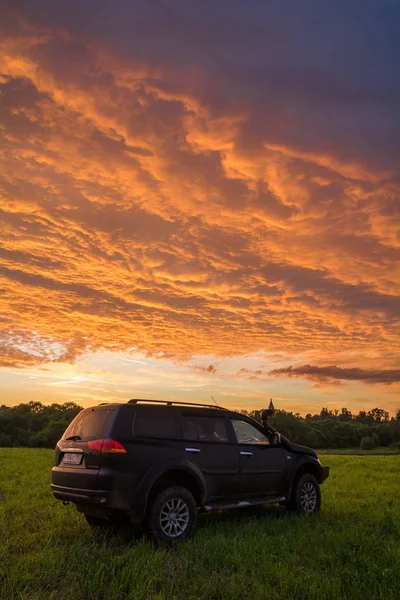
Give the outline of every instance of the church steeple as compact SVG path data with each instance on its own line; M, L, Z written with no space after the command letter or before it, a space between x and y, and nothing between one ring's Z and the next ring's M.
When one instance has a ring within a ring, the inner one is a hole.
M276 411L275 410L272 399L270 399L269 407L269 411L270 410L272 414Z

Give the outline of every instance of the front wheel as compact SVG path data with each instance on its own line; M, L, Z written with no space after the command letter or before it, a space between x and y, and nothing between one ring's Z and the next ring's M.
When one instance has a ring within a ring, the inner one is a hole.
M304 474L297 482L295 488L293 491L292 499L287 506L288 510L296 511L297 513L308 514L319 512L321 505L321 498L320 487L315 477L310 474Z
M186 488L179 486L174 486L162 490L155 498L150 507L148 515L148 524L151 535L156 541L172 544L187 538L193 533L197 523L197 506L192 494Z

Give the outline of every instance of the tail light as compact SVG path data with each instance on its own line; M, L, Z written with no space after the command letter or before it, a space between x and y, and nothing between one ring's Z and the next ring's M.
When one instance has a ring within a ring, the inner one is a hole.
M88 448L93 451L101 453L125 453L127 452L123 445L117 441L109 438L101 439L90 441L88 443Z

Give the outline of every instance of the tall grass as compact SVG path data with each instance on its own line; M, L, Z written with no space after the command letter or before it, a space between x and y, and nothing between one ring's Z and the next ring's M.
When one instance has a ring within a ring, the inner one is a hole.
M73 506L64 506L52 497L49 487L52 452L47 450L0 449L0 599L5 600L62 600L185 599L230 600L237 599L300 600L363 599L398 600L400 596L400 456L321 456L323 462L331 465L331 477L322 485L323 509L317 517L301 517L289 514L280 506L200 515L198 530L190 540L171 550L156 548L144 537L127 530L114 533L92 531Z

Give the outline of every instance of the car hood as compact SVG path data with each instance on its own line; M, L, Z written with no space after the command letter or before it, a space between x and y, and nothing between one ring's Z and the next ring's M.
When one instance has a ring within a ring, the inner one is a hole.
M296 444L292 442L283 436L281 436L281 438L286 448L290 451L294 453L301 454L305 454L310 455L316 458L317 458L317 453L312 449L308 447L302 445Z

